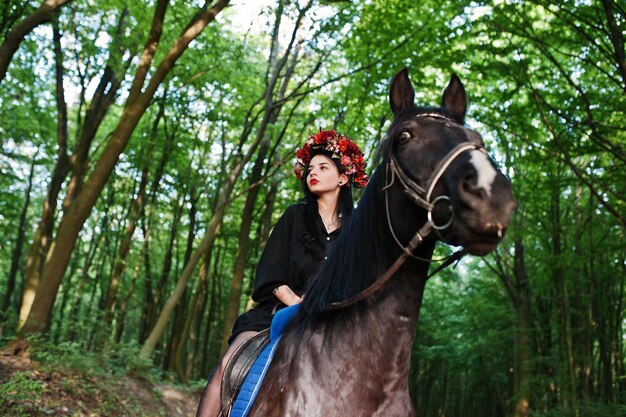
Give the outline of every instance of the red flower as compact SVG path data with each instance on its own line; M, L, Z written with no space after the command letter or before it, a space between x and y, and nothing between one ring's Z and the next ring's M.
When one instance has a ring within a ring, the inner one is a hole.
M308 147L303 147L296 152L296 157L301 160L308 160L310 155L310 152Z
M349 141L343 138L338 141L338 146L340 151L345 153L348 147L349 143Z
M364 173L360 172L361 173L356 174L354 181L355 185L358 187L362 188L366 186L369 180L369 178Z
M311 149L322 149L333 153L332 158L336 158L345 169L346 174L352 179L353 184L357 187L363 187L367 185L368 179L364 171L365 163L363 156L357 145L348 138L340 134L333 130L322 130L311 135L302 148L298 149L296 153L297 162L294 172L298 179L302 178L303 169L309 164L311 157Z
M336 134L337 133L333 130L325 130L319 132L313 136L315 144L321 145L326 143L333 138Z

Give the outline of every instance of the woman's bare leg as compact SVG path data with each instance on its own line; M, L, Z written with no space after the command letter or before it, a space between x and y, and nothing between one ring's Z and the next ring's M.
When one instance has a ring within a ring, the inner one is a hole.
M208 382L199 404L196 417L218 417L221 407L221 381L224 370L230 358L236 349L248 338L257 333L253 331L248 331L238 334L229 346L212 376Z

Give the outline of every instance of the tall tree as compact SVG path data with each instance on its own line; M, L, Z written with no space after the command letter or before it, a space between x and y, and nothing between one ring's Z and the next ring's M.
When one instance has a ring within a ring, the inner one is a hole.
M90 177L61 221L54 246L44 265L41 282L28 318L20 333L21 337L45 330L49 322L51 309L64 273L67 266L79 232L111 174L120 155L123 151L134 130L158 88L188 46L229 2L229 0L219 0L211 8L205 5L187 26L159 64L144 90L143 89L149 69L154 57L162 31L163 21L168 1L160 1L156 3L151 32L141 57L121 119L108 142Z
M257 138L261 141L254 165L248 179L249 190L246 196L239 233L239 237L231 284L229 302L226 314L225 325L226 330L232 328L239 313L244 276L249 255L250 243L250 231L252 226L256 202L263 173L268 171L264 165L272 159L267 158L271 145L277 146L281 141L283 134L276 135L273 139L271 127L276 124L285 102L285 94L298 61L298 53L300 49L296 42L303 20L314 3L310 2L300 9L289 42L281 57L279 49L279 36L284 10L284 3L280 1L276 9L268 65L266 75L266 88L263 99L264 105L263 114L257 132ZM226 333L222 339L221 350L225 352L230 335Z
M0 312L6 313L10 307L17 280L17 276L19 271L19 267L21 263L22 253L25 238L26 228L27 212L30 204L31 194L33 183L33 178L35 171L37 156L36 154L33 158L28 179L28 185L25 192L25 197L23 207L19 216L17 228L17 235L11 259L11 268L8 276L6 290ZM2 332L0 326L0 334Z
M19 22L14 24L5 36L3 41L0 45L0 84L5 77L10 63L15 53L18 49L24 38L27 35L35 28L43 23L50 22L53 18L55 11L64 5L71 2L73 0L44 0L38 9L26 16Z
M59 195L68 175L72 173L64 203L65 209L69 209L81 185L88 165L90 149L100 125L117 96L123 75L129 64L118 65L118 59L125 52L120 39L124 30L128 12L125 8L120 15L112 48L107 63L93 95L77 137L72 155L68 155L68 125L67 104L65 98L63 52L61 48L61 34L58 27L58 22L53 22L53 38L55 62L55 95L57 106L57 156L48 187L48 191L43 204L42 215L27 255L26 265L25 288L22 295L19 328L23 325L27 318L40 283L43 266L53 241L53 236Z

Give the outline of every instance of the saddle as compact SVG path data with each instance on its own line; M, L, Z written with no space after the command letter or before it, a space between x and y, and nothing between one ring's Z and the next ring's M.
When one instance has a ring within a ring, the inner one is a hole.
M270 329L268 328L252 336L244 341L235 351L229 360L224 371L221 383L221 417L228 417L248 373L256 360L270 342Z
M297 304L279 310L274 314L270 328L262 331L244 341L242 345L236 349L227 364L221 382L221 403L222 409L220 415L226 417L232 415L246 417L254 401L282 336L283 331L299 309L299 305Z

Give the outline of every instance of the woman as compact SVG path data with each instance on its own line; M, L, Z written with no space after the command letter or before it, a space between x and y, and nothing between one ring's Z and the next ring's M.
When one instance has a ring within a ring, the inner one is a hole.
M224 369L233 352L248 338L258 332L269 327L273 314L280 309L300 302L308 279L317 272L327 247L338 236L341 225L353 211L352 187L365 187L368 179L364 172L365 162L358 146L344 136L331 130L314 133L296 154L297 159L295 173L301 183L305 198L302 203L290 206L276 224L267 242L256 269L255 284L252 299L258 303L253 309L240 316L234 325L228 348L208 383L198 408L197 417L217 417L220 410L220 384Z

